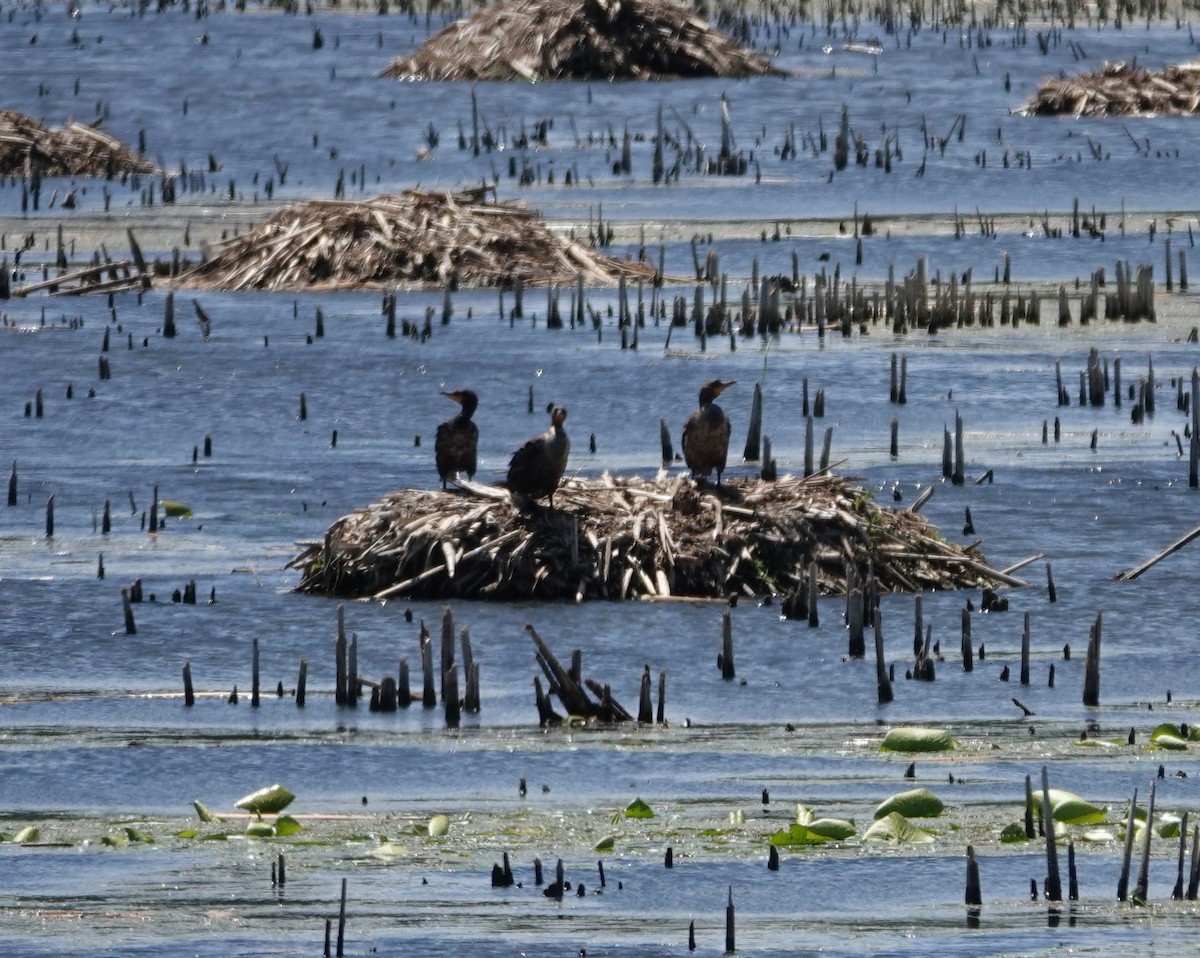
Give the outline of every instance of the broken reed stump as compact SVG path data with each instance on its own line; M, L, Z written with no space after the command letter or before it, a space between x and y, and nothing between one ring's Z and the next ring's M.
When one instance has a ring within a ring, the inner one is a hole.
M692 8L669 0L586 0L574 3L564 0L512 0L483 8L468 19L457 21L425 41L414 53L396 59L380 76L397 79L450 80L525 80L576 79L583 80L652 79L705 76L735 78L782 73L763 53L744 47L694 14Z
M297 290L394 289L398 287L508 287L519 281L526 284L576 283L615 286L621 274L653 279L653 267L597 253L579 241L552 233L534 212L513 203L487 201L487 187L455 193L410 190L398 195L382 195L362 201L309 201L284 208L262 224L225 242L199 266L177 278L178 286L214 290Z
M603 477L567 480L556 492L555 507L521 511L506 491L472 483L460 484L466 492L404 489L334 522L320 542L310 544L288 564L302 573L298 591L333 596L385 599L397 597L571 600L786 594L809 589L812 574L820 594L843 594L848 566L865 582L870 570L878 592L913 592L1026 584L989 566L974 547L962 548L940 539L922 516L877 505L866 492L827 472L805 479L786 477L775 483L731 479L718 488L683 477Z
M573 653L571 669L565 669L553 652L531 624L527 623L525 627L536 648L536 659L549 685L549 693L543 693L540 678L535 676L534 683L540 725L558 725L564 720L554 712L548 694L556 695L574 722L611 724L634 721L633 716L613 697L610 686L589 678L582 678L582 654L578 649ZM642 679L642 689L648 702L649 671L647 666ZM660 723L664 704L665 685L660 683ZM646 721L645 711L641 709L638 721Z

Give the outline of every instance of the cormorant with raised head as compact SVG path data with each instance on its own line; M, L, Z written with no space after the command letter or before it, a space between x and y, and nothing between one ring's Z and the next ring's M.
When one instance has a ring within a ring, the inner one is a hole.
M457 390L453 392L442 392L442 395L460 404L462 408L458 415L440 424L437 429L435 445L435 463L444 491L448 480L462 472L472 479L477 467L478 427L471 419L478 405L477 395L472 390Z
M570 448L570 440L563 426L568 411L563 407L550 404L547 408L551 418L551 426L547 432L528 441L514 453L510 462L507 478L507 485L510 491L528 496L533 499L548 497L551 508L553 504L553 494L565 472Z
M682 445L685 461L694 476L707 477L715 468L718 486L726 464L731 428L728 418L715 401L720 394L736 382L716 379L705 383L699 392L699 408L690 415L683 428Z

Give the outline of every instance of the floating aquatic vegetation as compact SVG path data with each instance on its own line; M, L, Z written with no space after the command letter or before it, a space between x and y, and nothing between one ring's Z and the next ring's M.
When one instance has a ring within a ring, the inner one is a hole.
M862 836L863 842L881 841L899 844L922 844L933 843L935 840L933 835L915 825L898 812L891 812L871 825Z
M256 791L240 799L234 803L236 807L241 808L259 816L266 814L278 814L294 800L295 795L282 785L275 784Z
M875 819L880 819L894 812L898 812L907 818L928 818L941 816L945 803L927 788L918 788L893 795L878 806L875 813Z
M912 726L894 728L889 731L881 744L880 749L885 751L908 752L929 752L951 750L955 747L955 741L945 729Z
M1066 824L1084 824L1103 823L1107 817L1104 809L1070 792L1052 787L1048 791L1053 820ZM1032 796L1035 814L1041 815L1042 799L1041 791L1035 789Z
M647 819L654 817L654 811L646 802L639 797L629 804L624 811L624 816L628 818Z

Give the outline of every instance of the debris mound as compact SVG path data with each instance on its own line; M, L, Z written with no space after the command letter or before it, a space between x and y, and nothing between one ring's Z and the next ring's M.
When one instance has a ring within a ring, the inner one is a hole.
M741 45L694 14L690 8L669 0L513 0L483 9L466 20L457 21L428 39L413 54L398 58L380 75L400 79L447 80L542 80L561 79L606 80L715 76L733 78L783 73L761 54Z
M681 476L613 477L607 474L595 480L569 479L555 493L556 509L520 507L504 489L462 482L463 491L405 489L335 521L321 542L311 544L288 565L301 570L300 592L351 598L450 598L571 600L790 594L807 585L810 563L816 562L819 589L827 594L845 591L847 570L853 566L862 582L873 574L880 591L911 592L1015 584L1015 580L989 567L977 552L942 541L919 514L879 507L865 491L829 474L771 482L733 479L716 488Z
M196 289L239 290L359 289L425 285L477 287L510 286L518 279L527 284L574 281L581 273L586 284L603 285L616 283L620 274L654 276L650 267L597 254L580 242L552 233L535 213L511 203L485 201L483 188L459 193L407 191L400 195L383 195L364 201L310 201L285 208L258 227L227 242L199 266L179 278L179 285Z
M1050 79L1043 83L1026 106L1023 112L1041 115L1103 116L1110 115L1192 115L1200 111L1200 62L1172 65L1159 72L1120 61L1106 64L1094 73Z
M0 176L62 175L73 176L94 176L112 178L130 174L149 174L161 172L157 166L94 126L71 121L64 129L48 128L30 117L14 111L0 110Z

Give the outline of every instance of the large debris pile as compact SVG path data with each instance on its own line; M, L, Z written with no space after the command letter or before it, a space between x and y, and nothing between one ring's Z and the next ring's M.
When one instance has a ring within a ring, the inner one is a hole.
M396 59L381 75L401 79L450 80L646 79L711 76L735 78L780 73L764 55L742 46L695 15L692 10L671 0L511 0L485 9L438 32L412 54Z
M1122 62L1106 64L1094 73L1046 80L1025 107L1025 112L1042 115L1102 116L1109 115L1191 115L1200 110L1200 63L1189 63L1169 66L1160 72Z
M115 177L131 174L160 172L154 164L95 127L72 121L63 129L48 128L32 118L14 111L0 110L0 176L57 175Z
M568 480L555 494L555 508L519 509L505 491L465 483L467 493L409 489L396 492L335 522L320 543L313 543L290 563L302 571L299 591L335 596L570 600L787 594L808 586L810 563L816 563L819 588L826 593L844 592L849 567L863 580L872 574L881 591L908 592L990 586L1015 580L988 567L980 555L941 540L918 513L881 508L864 492L829 474L770 483L738 479L714 489L681 476L650 479L605 477L595 480Z
M310 201L285 208L262 225L226 243L198 267L179 278L179 285L191 288L225 290L359 289L426 285L476 287L511 286L517 279L527 284L574 281L581 274L588 285L615 284L621 274L652 276L650 268L601 255L571 238L553 234L534 212L510 203L486 201L482 189L455 194L408 191L400 195L382 195L366 201Z

